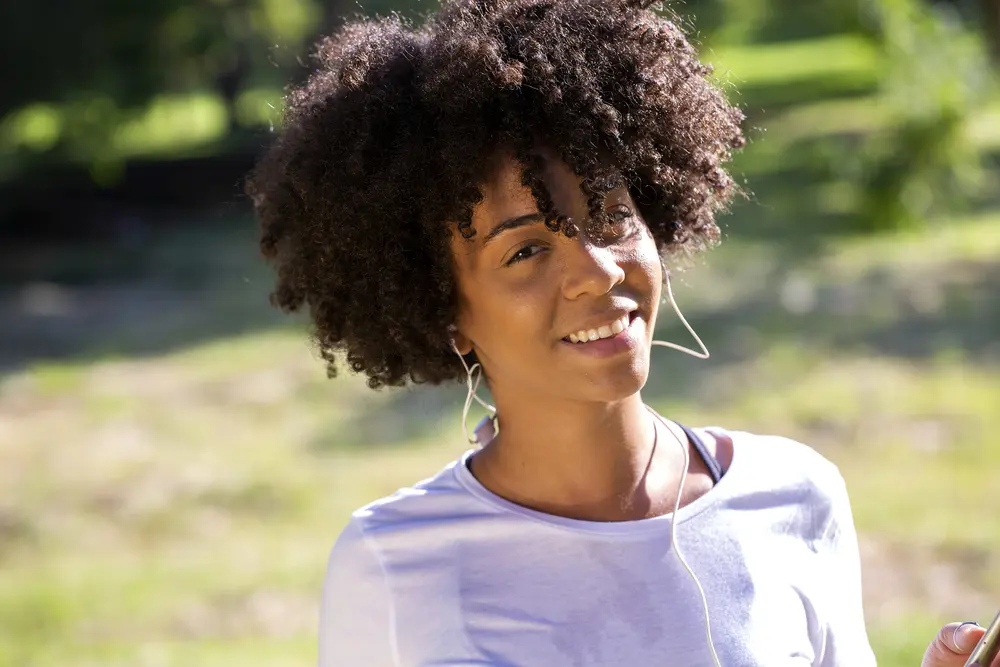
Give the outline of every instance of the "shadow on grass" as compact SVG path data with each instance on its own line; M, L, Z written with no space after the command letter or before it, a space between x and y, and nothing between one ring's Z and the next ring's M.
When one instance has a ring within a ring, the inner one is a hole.
M1000 283L1000 262L964 263L940 267L931 276L903 279L891 272L876 269L848 282L823 282L821 275L789 277L782 264L757 285L752 296L711 311L693 314L687 318L712 352L711 361L699 361L669 351L669 360L654 350L653 369L644 392L649 400L681 401L696 400L711 405L727 400L729 391L704 379L758 359L781 345L841 356L859 355L928 362L943 354L955 355L979 367L1000 367L1000 302L995 297L996 285ZM659 337L689 345L689 336L668 310L661 310L661 322L671 322L658 328Z
M244 217L209 219L196 226L186 222L181 229L137 229L114 239L88 243L6 246L0 260L0 373L9 373L46 361L68 361L110 357L158 355L202 342L295 324L295 320L270 307L268 297L274 278L258 253L254 224Z

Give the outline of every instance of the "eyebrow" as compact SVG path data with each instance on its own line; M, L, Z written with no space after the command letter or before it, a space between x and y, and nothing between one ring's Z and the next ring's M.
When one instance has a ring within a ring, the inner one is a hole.
M488 232L483 241L484 245L488 243L502 233L513 229L543 221L545 217L539 212L534 212L505 220Z

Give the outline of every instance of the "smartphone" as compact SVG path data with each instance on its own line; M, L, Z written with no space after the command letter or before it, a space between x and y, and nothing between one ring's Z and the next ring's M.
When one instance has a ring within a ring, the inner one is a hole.
M965 664L965 667L991 667L998 654L1000 654L1000 612L987 629L986 633L972 652Z

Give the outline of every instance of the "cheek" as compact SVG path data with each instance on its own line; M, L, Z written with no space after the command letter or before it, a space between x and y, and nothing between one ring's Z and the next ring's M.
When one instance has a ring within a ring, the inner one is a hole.
M482 342L490 347L494 355L512 354L516 357L525 354L525 341L539 340L547 335L553 309L551 289L546 278L536 277L531 279L513 280L492 286L477 308L477 328Z
M552 313L555 306L553 302L554 291L551 286L552 277L540 277L509 286L496 315L503 328L524 334L533 335L537 332L544 330L551 324Z
M638 245L635 252L635 258L638 270L642 273L646 281L653 286L658 296L664 277L663 264L655 243L648 231L644 231L643 239Z
M648 301L645 305L648 313L648 319L651 329L655 327L659 306L663 292L664 274L664 266L655 243L648 232L636 249L634 272L637 274L633 280L633 284L637 286L641 285L643 290L648 296Z

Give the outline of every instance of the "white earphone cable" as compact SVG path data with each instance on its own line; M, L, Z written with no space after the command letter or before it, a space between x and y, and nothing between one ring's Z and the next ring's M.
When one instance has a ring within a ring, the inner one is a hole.
M667 347L680 351L700 359L708 359L710 355L705 345L683 315L677 305L673 295L670 283L669 276L665 277L665 285L669 302L680 320L701 348L701 352L696 351L671 342L654 340L652 341L652 345Z
M694 584L700 597L704 613L703 619L707 644L716 667L722 667L721 662L717 654L711 632L710 618L707 597L699 580L686 560L677 542L678 514L682 498L682 494L690 462L689 445L676 434L667 421L655 411L647 406L648 410L658 419L662 422L664 426L681 448L684 456L684 462L673 512L670 531L671 545L679 561Z
M685 438L680 438L665 418L647 406L648 410L659 420L682 449L684 461L671 523L671 545L680 563L694 584L700 596L704 613L703 619L707 644L716 667L722 667L712 638L710 614L706 595L698 578L684 557L677 542L677 519L690 461L689 448ZM710 355L705 345L683 315L675 301L670 284L669 275L665 272L665 285L669 301L675 313L701 348L700 352L666 341L653 340L651 344L677 350L700 359L708 359Z
M468 414L473 401L477 402L493 415L496 415L496 408L479 397L477 392L482 376L482 366L478 362L469 367L464 357L458 350L453 340L451 342L452 348L458 356L466 372L467 380L467 395L464 404L462 418L462 423L463 433L467 441L471 444L478 444L477 440L469 436L467 425ZM473 375L475 375L475 379L473 382Z

